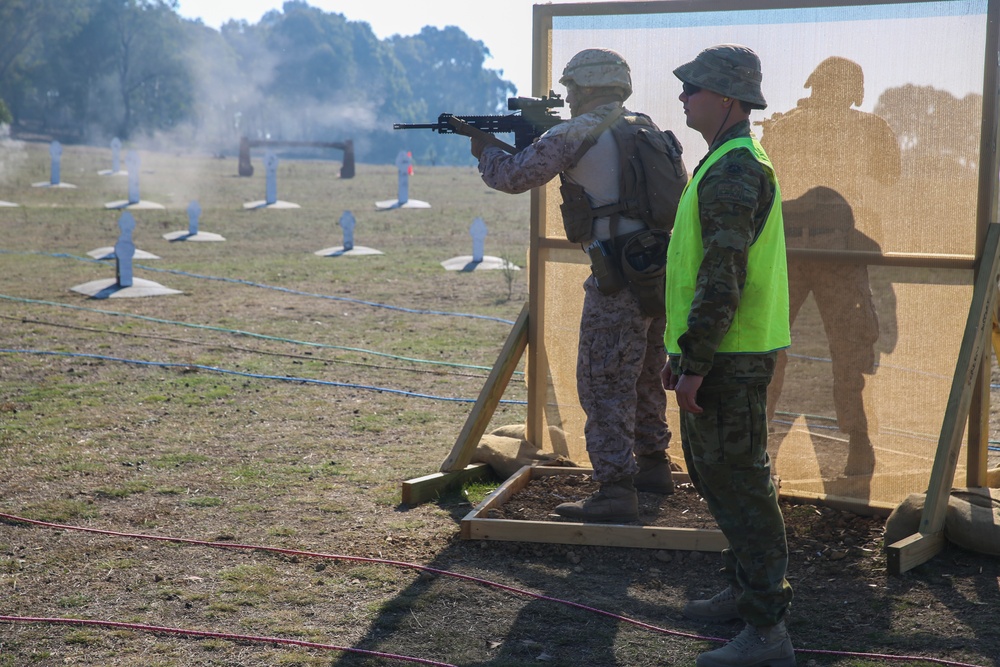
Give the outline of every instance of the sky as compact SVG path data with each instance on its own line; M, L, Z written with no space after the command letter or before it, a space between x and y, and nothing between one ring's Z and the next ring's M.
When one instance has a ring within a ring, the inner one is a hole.
M987 0L950 0L878 5L756 11L759 1L737 11L716 9L664 15L618 14L556 17L553 23L552 57L557 71L579 49L600 46L615 49L630 63L635 90L628 107L648 113L660 127L673 129L685 147L700 147L704 141L687 127L678 98L681 86L670 73L676 64L688 61L708 45L729 42L751 45L761 57L768 110L754 118L790 110L808 91L803 87L814 67L831 54L853 60L864 70L865 92L862 110L872 112L883 91L910 84L949 92L959 99L983 89ZM469 0L465 2L433 3L417 0L307 0L309 4L326 12L342 13L348 20L367 22L377 38L418 34L423 27L459 26L471 39L482 41L493 57L485 63L515 85L519 96L531 95L531 41L534 4L550 4L539 0ZM231 18L256 23L268 11L282 8L283 0L179 0L179 13L186 18L198 18L215 29ZM685 161L698 159L699 150L685 150ZM551 4L581 4L580 0L551 0Z
M438 27L457 26L471 38L483 42L493 58L485 63L487 68L503 71L503 78L515 84L518 95L527 96L531 94L531 49L532 5L542 4L542 0L500 0L494 3L476 2L429 3L412 0L307 0L308 4L327 12L343 14L349 21L366 21L380 40L396 34L406 36L416 34L425 26ZM273 9L281 10L284 0L179 0L179 13L182 17L201 20L207 26L217 28L230 19L243 19L256 24L264 14ZM571 0L552 0L552 4L562 4Z

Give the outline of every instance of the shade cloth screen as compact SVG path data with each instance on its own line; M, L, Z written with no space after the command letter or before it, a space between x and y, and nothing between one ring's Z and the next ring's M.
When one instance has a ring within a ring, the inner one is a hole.
M788 8L740 0L727 9L719 2L590 3L535 6L535 37L548 48L550 72L536 66L535 90L565 92L557 82L566 62L582 48L605 47L621 53L631 66L634 91L625 106L645 113L680 137L689 173L707 152L706 140L686 126L673 69L715 43L739 43L753 48L761 58L767 110L752 113L753 129L774 162L782 191L793 312L792 345L771 388L770 452L785 492L836 496L891 507L911 493L926 490L970 304L977 247L977 208L989 2L974 0ZM564 242L555 183L545 187L534 225L531 298L540 317L532 347L533 381L545 384L533 394L541 405L535 431L542 445L587 466L582 414L576 395L575 366L583 280L590 274L584 253ZM872 474L845 476L850 450L863 457L870 444ZM668 420L674 433L673 459L681 461L676 409L670 396Z

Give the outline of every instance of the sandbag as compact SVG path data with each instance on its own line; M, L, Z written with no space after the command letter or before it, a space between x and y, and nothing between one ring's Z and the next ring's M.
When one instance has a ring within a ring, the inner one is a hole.
M910 495L897 506L886 520L884 535L884 542L887 546L906 538L918 531L925 500L926 494L915 493Z
M1000 488L953 488L949 496L945 519L945 538L955 545L968 550L989 555L1000 555ZM887 546L918 532L927 494L911 494L893 510L886 522L884 538Z
M574 466L572 462L560 455L550 452L544 452L524 438L525 428L523 424L500 427L482 437L471 460L489 465L497 476L502 479L508 479L525 465Z
M995 556L1000 555L1000 489L981 488L952 489L946 514L945 529L946 539L958 546L968 550Z

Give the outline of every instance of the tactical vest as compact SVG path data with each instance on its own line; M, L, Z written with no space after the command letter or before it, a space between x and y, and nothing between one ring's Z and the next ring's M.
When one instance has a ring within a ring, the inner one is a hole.
M566 236L572 243L581 242L591 238L594 219L609 216L613 236L618 219L622 216L643 222L647 229L669 231L672 227L678 201L688 177L681 158L682 147L672 132L659 130L649 117L643 114L627 112L623 107L618 107L588 133L574 157L574 165L594 146L605 130L611 131L619 152L619 197L616 203L592 208L583 186L569 181L560 173L561 210Z

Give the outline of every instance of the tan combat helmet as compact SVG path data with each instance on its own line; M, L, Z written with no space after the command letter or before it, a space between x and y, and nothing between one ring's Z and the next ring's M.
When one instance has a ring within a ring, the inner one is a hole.
M684 64L674 70L675 76L682 81L749 104L756 109L764 109L767 105L761 90L762 73L760 60L754 51L744 46L736 44L722 44L707 48L700 52L693 61Z
M559 80L562 85L574 84L580 87L598 87L605 88L612 87L622 89L624 101L632 94L632 85L629 66L622 56L612 50L601 48L590 48L579 52L567 63Z

